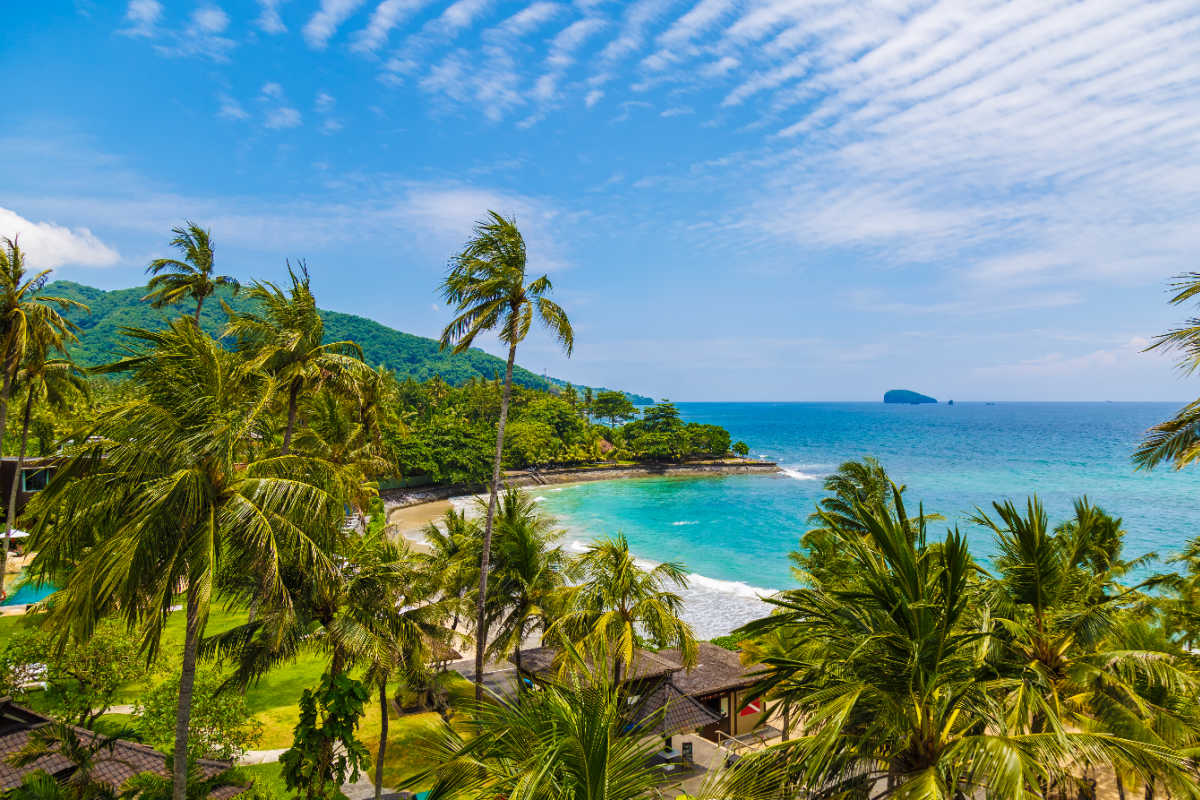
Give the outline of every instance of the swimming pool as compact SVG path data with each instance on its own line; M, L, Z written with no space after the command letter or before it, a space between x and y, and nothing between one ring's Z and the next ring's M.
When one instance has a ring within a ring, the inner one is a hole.
M4 601L0 602L0 606L26 605L38 602L56 591L58 587L51 584L46 584L42 586L37 586L27 580L26 574L23 569L15 578L11 578L6 584L9 595Z

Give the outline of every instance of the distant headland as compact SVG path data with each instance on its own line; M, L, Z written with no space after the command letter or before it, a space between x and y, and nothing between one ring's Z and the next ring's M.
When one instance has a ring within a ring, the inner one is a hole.
M899 389L894 389L886 392L883 398L883 403L894 404L935 404L938 402L935 398L909 390Z

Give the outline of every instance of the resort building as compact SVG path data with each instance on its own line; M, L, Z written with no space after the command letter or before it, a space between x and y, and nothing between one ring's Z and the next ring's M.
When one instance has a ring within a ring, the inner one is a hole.
M51 719L4 698L0 698L0 796L19 785L28 774L43 770L60 783L70 779L77 766L63 755L55 753L43 756L27 766L17 767L11 765L8 759L27 745L34 730L53 723ZM91 778L112 788L116 794L131 777L149 771L165 777L172 775L167 766L167 756L143 744L120 739L100 751L92 761ZM231 762L200 758L196 763L203 777L210 778L228 770ZM210 800L226 800L246 790L247 786L224 786L213 791L209 796ZM90 744L100 737L99 733L80 727L70 726L83 744Z
M43 458L27 458L22 462L21 479L18 485L17 504L17 512L21 512L28 501L38 492L45 488L61 459L57 457ZM3 489L5 499L7 503L8 490L11 485L18 461L17 457L2 457L0 461L0 485Z
M766 702L753 696L751 689L755 681L751 669L742 664L738 654L707 642L701 642L696 665L688 670L682 666L679 649L667 649L660 651L637 650L628 674L621 675L621 682L627 686L631 704L636 705L631 725L653 718L653 727L646 730L666 736L695 732L714 742L748 735L778 734L775 730L765 731ZM541 647L521 651L519 673L527 685L552 678L557 672L558 648Z

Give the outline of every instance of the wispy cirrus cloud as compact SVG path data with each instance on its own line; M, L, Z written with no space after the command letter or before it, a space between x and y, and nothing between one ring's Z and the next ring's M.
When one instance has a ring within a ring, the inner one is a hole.
M302 30L303 36L308 45L314 49L323 50L338 29L362 4L364 0L321 0L319 8L310 18Z

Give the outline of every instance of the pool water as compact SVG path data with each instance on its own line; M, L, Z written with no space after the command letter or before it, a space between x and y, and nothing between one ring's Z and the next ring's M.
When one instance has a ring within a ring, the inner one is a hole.
M39 602L56 591L58 587L51 584L38 586L28 581L24 569L15 578L11 578L5 585L9 593L5 600L0 602L0 606L6 606L25 605Z

